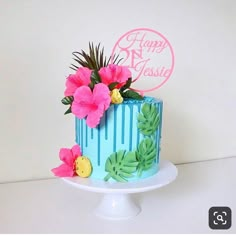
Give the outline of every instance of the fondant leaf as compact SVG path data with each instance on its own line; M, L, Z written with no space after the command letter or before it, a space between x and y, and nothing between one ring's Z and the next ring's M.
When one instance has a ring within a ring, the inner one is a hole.
M128 178L133 177L133 175L125 172L123 172L122 175L123 178ZM136 167L135 170L136 172Z
M138 120L142 122L145 122L146 120L144 116L140 113L138 115Z
M134 152L127 152L127 154L125 150L120 150L120 151L112 153L108 158L105 164L105 171L109 173L105 176L104 180L107 181L111 178L119 182L127 182L127 178L133 177L132 173L134 173L137 169L137 167L139 163L136 158L136 153Z
M144 138L146 139L142 140L138 147L136 152L137 158L138 162L139 160L138 171L138 176L141 176L143 170L148 170L152 165L153 164L157 154L157 150L155 146L155 142L150 138Z
M137 167L137 163L135 162L130 163L132 162L129 163L124 165L126 167Z
M148 136L152 135L157 129L159 125L160 121L160 116L157 109L155 105L153 104L144 103L141 109L142 113L139 113L137 118L138 120L138 127L140 131L143 135Z
M144 103L141 110L143 111L141 112L145 115L144 116L150 112L150 108L151 104L145 103Z

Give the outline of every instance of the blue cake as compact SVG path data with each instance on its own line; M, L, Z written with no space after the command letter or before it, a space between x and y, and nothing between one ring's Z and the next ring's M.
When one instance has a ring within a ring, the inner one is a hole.
M145 96L132 88L133 82L131 71L127 66L122 66L118 65L120 61L118 57L106 59L99 45L95 47L89 43L89 53L81 52L74 52L75 60L80 66L72 64L72 68L76 72L67 76L66 83L66 87L62 101L63 104L69 106L64 114L72 113L75 117L76 143L72 148L61 148L59 154L62 164L51 171L58 177L77 177L90 178L104 181L119 182L138 181L153 176L158 172L161 135L162 113L162 101L152 97Z

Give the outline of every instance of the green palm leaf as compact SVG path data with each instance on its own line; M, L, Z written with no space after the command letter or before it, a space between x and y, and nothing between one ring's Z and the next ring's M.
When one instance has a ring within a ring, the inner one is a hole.
M157 150L155 146L155 142L150 138L145 138L139 145L136 152L137 158L137 159L139 162L139 164L137 168L138 170L138 176L141 176L143 170L148 170L153 164L157 154Z
M74 97L72 96L68 96L64 97L61 101L64 105L71 105L74 99Z
M85 51L81 50L81 52L73 52L72 54L74 57L75 62L79 64L79 66L73 64L72 63L70 68L74 70L76 70L80 67L78 66L86 67L92 70L97 70L98 72L100 68L108 66L108 65L111 61L112 58L113 59L112 62L114 64L119 64L119 62L123 59L119 59L119 55L114 55L113 58L111 56L107 59L104 55L104 48L101 49L100 47L100 43L96 46L94 47L93 43L89 43L89 51L87 54Z
M74 97L72 96L68 96L64 97L61 101L64 105L70 105L70 106L66 111L64 114L64 115L68 114L72 112L71 110L72 102L74 101Z
M138 116L138 127L140 131L143 135L148 136L152 135L157 129L159 125L160 121L160 116L158 112L157 108L154 104L144 103L141 110L142 110L142 113L139 113Z
M139 163L136 158L136 153L134 152L127 152L127 154L125 150L120 150L120 151L112 153L108 158L105 164L105 171L109 173L105 176L104 180L107 181L111 178L119 182L127 182L127 178L133 177L132 173L134 173L137 169L137 167Z

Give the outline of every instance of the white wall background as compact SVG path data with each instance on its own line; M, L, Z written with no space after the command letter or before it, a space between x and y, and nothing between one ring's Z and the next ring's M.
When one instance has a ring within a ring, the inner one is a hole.
M109 54L116 40L124 33L135 28L145 27L154 29L164 34L171 41L176 57L175 71L170 79L160 90L147 94L164 99L164 114L162 148L161 154L163 158L171 160L175 163L180 163L227 157L236 155L236 40L236 0L128 0L113 1L109 0L94 1L70 0L51 0L47 1L33 0L0 0L0 113L0 182L29 179L53 177L49 170L59 164L58 155L59 147L74 145L74 120L72 115L68 116L63 115L65 107L59 102L63 95L65 78L71 71L68 66L72 61L71 52L75 50L86 49L89 41L102 42Z

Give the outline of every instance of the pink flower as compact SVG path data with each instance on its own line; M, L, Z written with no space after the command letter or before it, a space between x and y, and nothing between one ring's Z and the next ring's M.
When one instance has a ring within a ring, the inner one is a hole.
M101 83L95 85L95 86L92 93L91 89L87 86L82 86L77 89L74 95L74 100L72 104L72 113L81 120L87 116L86 122L89 127L93 128L97 126L98 125L103 114L108 108L110 104L111 101L109 88L105 85Z
M65 148L61 148L59 154L60 160L64 163L57 167L53 169L52 170L55 176L62 177L71 177L75 175L76 175L75 170L75 160L82 155L81 152L80 146L76 145L75 144L72 148L72 149Z
M72 74L67 77L66 84L66 89L64 93L65 96L73 96L73 95L77 88L82 86L84 85L88 85L90 82L90 77L92 72L93 71L85 67L79 67L75 74Z
M131 78L131 73L127 66L120 66L113 64L111 64L106 67L104 67L99 70L99 74L103 83L107 85L111 85L110 84L118 81L119 85L124 85L126 81L130 78ZM120 87L122 86L117 86Z

